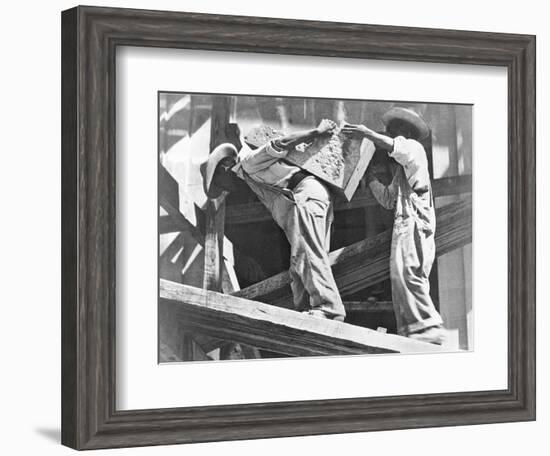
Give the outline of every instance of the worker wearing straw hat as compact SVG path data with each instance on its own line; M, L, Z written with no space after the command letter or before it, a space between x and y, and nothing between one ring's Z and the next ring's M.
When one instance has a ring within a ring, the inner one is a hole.
M423 118L413 110L400 107L394 107L384 114L382 120L386 127L386 134L378 133L363 125L345 125L342 131L347 134L366 137L375 143L377 147L387 151L388 155L397 162L391 183L385 187L368 169L367 178L371 191L379 203L386 208L394 210L394 221L390 260L390 274L392 289L392 298L399 334L419 340L440 345L444 343L447 335L441 317L435 308L429 293L429 276L435 256L435 244L434 240L436 221L426 153L420 142L429 135L429 129Z
M316 128L284 135L264 125L254 129L241 139L242 147L240 151L230 144L224 144L215 149L205 164L203 175L205 191L210 198L216 198L224 191L232 191L236 186L235 180L243 179L270 212L274 220L283 230L290 244L291 254L289 271L295 308L314 317L344 321L345 310L333 276L328 256L331 224L333 219L333 197L326 185L312 175L285 160L288 151L300 144L309 142L319 136L331 134L337 125L326 118Z

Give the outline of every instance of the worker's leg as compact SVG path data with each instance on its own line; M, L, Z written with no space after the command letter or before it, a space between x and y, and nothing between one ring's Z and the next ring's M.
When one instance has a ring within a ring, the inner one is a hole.
M390 273L392 288L392 298L396 316L398 334L406 335L442 324L442 320L433 303L429 293L429 277L435 254L434 235L426 236L424 231L418 229L414 219L410 218L395 224L394 228L390 261Z
M324 247L326 252L329 253L330 249L331 229L334 217L334 211L333 209L334 205L332 199L333 198L330 198L328 212L327 210L326 225L325 232Z
M310 304L313 309L320 310L330 317L345 315L345 310L332 273L328 256L328 242L330 226L332 219L332 205L331 196L325 186L315 179L307 178L294 190L295 210L286 220L285 230L291 246L291 266L292 274L299 276L310 298Z
M286 226L293 225L297 215L296 202L289 197L279 193L273 198L271 198L271 204L266 204L272 215L275 221L284 231L290 244L292 245L292 236L288 235L289 230ZM289 270L291 291L292 289L294 308L300 311L309 309L309 295L306 290L302 281L301 275L295 270L291 260Z
M292 261L289 270L290 280L290 284L293 296L294 308L299 311L304 311L308 309L310 300L309 296L304 285L300 276L296 270L293 266Z

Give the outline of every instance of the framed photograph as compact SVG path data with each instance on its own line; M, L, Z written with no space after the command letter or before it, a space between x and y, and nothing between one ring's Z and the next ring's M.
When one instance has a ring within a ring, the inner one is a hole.
M76 6L62 14L62 442L75 450L535 420L535 36Z

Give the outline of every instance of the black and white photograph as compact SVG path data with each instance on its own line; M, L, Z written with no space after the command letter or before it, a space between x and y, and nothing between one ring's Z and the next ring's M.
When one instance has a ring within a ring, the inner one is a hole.
M472 160L473 152L471 104L429 103L418 100L379 100L306 98L282 96L158 91L158 362L165 363L297 357L452 352L475 351L472 287Z
M549 455L550 403L550 288L550 153L550 29L545 2L497 3L466 0L453 4L432 0L377 2L320 2L231 0L103 0L94 6L63 0L5 3L0 31L3 57L1 198L2 340L1 453L7 456L69 456L80 450L98 456L406 456L475 456L488 450L493 456Z

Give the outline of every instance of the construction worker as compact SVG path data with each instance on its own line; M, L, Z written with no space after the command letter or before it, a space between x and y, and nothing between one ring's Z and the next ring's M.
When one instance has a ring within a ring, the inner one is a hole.
M333 218L333 197L327 186L315 177L296 166L285 161L288 151L300 144L309 142L318 136L331 134L336 127L336 123L325 119L316 128L282 136L273 131L265 137L265 142L259 146L246 138L241 141L243 145L240 151L230 144L219 146L210 156L203 171L205 191L210 198L215 198L224 191L232 191L236 186L235 180L244 180L272 215L275 221L284 231L291 247L290 269L291 285L295 309L316 317L344 321L345 310L334 279L328 257L331 225Z
M390 260L390 273L393 303L397 326L398 334L419 340L440 345L444 343L448 332L443 327L442 319L435 307L429 293L429 276L435 256L435 244L434 240L436 221L426 152L419 141L427 137L429 129L423 118L411 109L396 107L385 113L382 120L386 128L385 134L378 133L364 125L344 125L342 131L346 134L369 138L379 148L385 150L394 163L393 181L385 187L369 169L367 173L367 180L372 193L380 204L386 208L394 210L394 220Z

